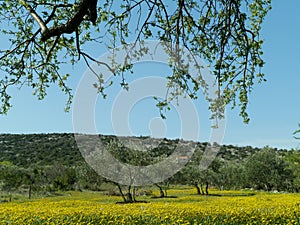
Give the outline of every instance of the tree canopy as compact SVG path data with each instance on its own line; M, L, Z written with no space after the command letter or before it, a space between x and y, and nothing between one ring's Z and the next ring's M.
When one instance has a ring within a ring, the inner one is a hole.
M203 1L183 0L170 1L162 0L130 0L122 1L106 0L102 1L92 0L79 0L75 1L61 0L34 0L26 1L22 0L14 1L2 0L0 4L0 30L7 44L5 49L0 49L1 76L0 81L1 114L7 113L11 106L10 86L21 87L26 85L32 88L39 99L43 99L47 93L47 88L52 85L57 85L69 96L67 104L67 110L72 102L72 91L67 82L69 75L63 73L61 67L66 63L76 64L82 59L89 67L92 62L105 65L113 74L122 76L122 86L127 87L126 79L123 75L124 70L130 69L130 64L120 68L115 68L105 63L97 61L94 56L96 52L88 52L86 47L90 44L106 46L110 49L120 45L129 46L129 42L136 46L146 39L153 39L168 42L173 49L180 45L185 47L194 55L200 57L209 63L218 87L218 96L222 97L222 102L211 102L211 111L216 111L216 103L223 105L230 104L240 107L240 113L246 123L249 119L246 110L250 91L255 82L260 82L264 80L264 74L260 71L264 64L262 57L262 47L263 41L260 36L261 24L271 6L271 0L207 0ZM170 82L170 86L176 89L175 94L187 94L192 98L197 98L200 87L204 88L205 84L201 83L201 74L196 78L191 77L188 71L181 70L178 61L170 64L173 72L171 76L166 75ZM96 86L99 92L105 96L105 86L102 76L93 71L98 78L99 82Z

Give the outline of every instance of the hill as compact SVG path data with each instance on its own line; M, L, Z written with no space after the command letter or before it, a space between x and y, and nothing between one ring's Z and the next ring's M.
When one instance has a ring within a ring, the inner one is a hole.
M73 165L84 160L77 146L75 139L74 134L70 133L52 133L50 134L0 134L0 161L9 161L18 166L27 167L33 164L38 165L51 165L58 162L64 165ZM144 146L148 152L151 149L149 154L154 157L162 155L169 155L174 149L176 147L179 140L157 139L146 137L119 137L104 135L100 135L101 141L107 143L112 140L121 139L122 143L126 143L126 146L131 145L134 150L140 146ZM226 161L231 160L244 161L245 159L259 150L259 148L255 148L248 146L244 147L240 147L229 145L222 145L218 153L218 158ZM197 143L190 141L184 141L180 140L180 142L184 142L189 149L188 145L197 145L196 151L204 152L207 143Z
M147 179L154 179L164 174L169 174L171 169L177 171L174 175L172 174L163 181L158 181L154 183L163 194L163 185L176 184L192 185L196 187L198 193L204 193L203 184L207 193L208 185L220 188L232 189L249 188L269 190L300 191L300 169L299 164L300 152L274 149L267 147L262 149L249 146L241 147L230 145L221 145L180 140L158 139L147 137L118 137L110 135L76 135L69 133L54 133L52 134L0 134L0 189L10 191L27 185L30 195L32 188L43 190L65 190L82 189L99 190L102 183L108 182L107 176L98 173L105 171L117 176L118 180L122 179L122 184L128 184L132 182L132 175L136 181L140 177L144 179L143 175L138 170L134 173L125 166L124 168L119 164L112 164L116 161L107 161L100 152L105 148L112 156L120 161L125 165L141 166L156 165L167 157L171 159L162 163L159 168L162 174L154 173L155 178L147 174ZM216 158L205 155L208 149L218 149ZM207 170L198 169L207 162ZM95 145L99 140L102 145ZM88 161L89 165L85 162L84 158ZM132 190L130 184L128 191ZM204 159L213 159L208 161Z

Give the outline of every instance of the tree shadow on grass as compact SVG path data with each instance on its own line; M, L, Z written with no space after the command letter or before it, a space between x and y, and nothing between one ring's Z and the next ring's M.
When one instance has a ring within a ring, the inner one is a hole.
M155 199L159 199L170 198L175 199L173 198L178 198L178 196L153 196L150 198Z
M247 197L257 195L254 193L243 193L239 194L215 194L201 195L198 196L209 196L224 197Z
M139 200L135 200L137 201L128 202L120 201L115 203L117 204L121 204L121 205L125 204L129 204L142 203L149 203L149 201Z

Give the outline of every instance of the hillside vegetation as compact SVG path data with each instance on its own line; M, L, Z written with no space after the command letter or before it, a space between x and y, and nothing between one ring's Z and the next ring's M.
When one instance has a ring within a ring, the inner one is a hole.
M120 137L100 135L96 136L85 136L89 138L99 138L103 144L103 148L107 150L116 158L124 163L141 166L146 166L159 161L170 155L179 146L185 149L188 154L189 148L196 148L194 153L183 169L164 182L152 184L160 190L160 197L166 197L170 184L193 185L198 194L208 194L208 187L214 187L220 189L235 189L248 188L271 191L272 190L298 192L300 185L300 155L298 150L289 151L281 149L275 149L268 147L262 148L227 146L221 146L217 156L206 171L199 170L199 163L206 148L212 146L208 143L198 143L190 141L161 139L154 139L147 137ZM50 193L60 190L102 190L107 183L116 185L124 201L135 201L135 188L122 186L100 176L86 163L79 150L73 134L63 133L65 134L0 134L0 188L5 192L10 193L28 189L29 198L34 193ZM145 149L140 149L140 146L145 146Z
M33 165L52 165L55 163L60 163L64 165L73 166L84 160L78 148L73 134L69 133L54 133L52 134L0 134L0 161L8 161L17 166L30 167ZM231 146L222 146L218 154L218 158L225 160L233 160L244 161L249 156L260 150L257 148L252 148L251 146L243 147ZM138 140L147 138L150 144L156 141L159 141L161 146L153 150L151 154L155 156L158 155L163 154L176 146L179 140L170 140L166 139L160 140L144 137L137 138L135 137L124 137L129 141L131 139ZM118 138L114 136L107 136L101 135L100 137L103 142L107 143ZM204 151L207 143L197 143L198 147L197 150ZM187 142L194 145L194 142ZM279 151L284 152L284 149Z

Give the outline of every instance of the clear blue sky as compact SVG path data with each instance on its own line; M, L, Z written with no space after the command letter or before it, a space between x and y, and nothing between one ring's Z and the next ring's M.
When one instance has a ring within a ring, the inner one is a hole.
M244 125L238 114L238 110L232 110L228 108L226 116L227 124L223 143L243 146L248 145L261 147L267 145L280 148L300 148L300 141L293 139L292 134L300 120L300 78L299 74L300 58L300 0L285 1L273 0L273 8L269 13L263 25L262 36L265 41L263 49L265 53L264 57L266 64L263 71L266 75L267 82L256 86L251 94L248 112L251 119L250 124ZM73 132L72 119L72 110L68 113L63 112L67 97L56 87L50 89L46 98L42 101L38 101L32 94L32 90L24 88L20 90L11 89L13 106L8 115L0 115L0 133L32 133ZM137 104L130 112L129 123L132 128L133 135L149 135L149 126L159 131L156 135L160 136L167 135L173 139L181 134L171 131L178 130L177 115L170 114L167 120L163 122L157 118L157 112L153 107L153 102L150 98ZM111 122L111 112L110 108L116 95L112 95L105 101L98 99L96 108L97 116L96 121L98 132L106 134L113 134ZM207 112L203 112L200 117L200 142L209 140L210 125ZM69 82L74 91L86 69L83 64L67 69L72 75ZM152 71L143 71L145 77L159 74L159 67ZM207 104L199 99L196 103L199 108L206 108ZM99 56L104 53L105 49L99 49ZM137 72L144 69L138 67ZM161 70L167 69L162 66ZM116 90L112 88L111 93Z

